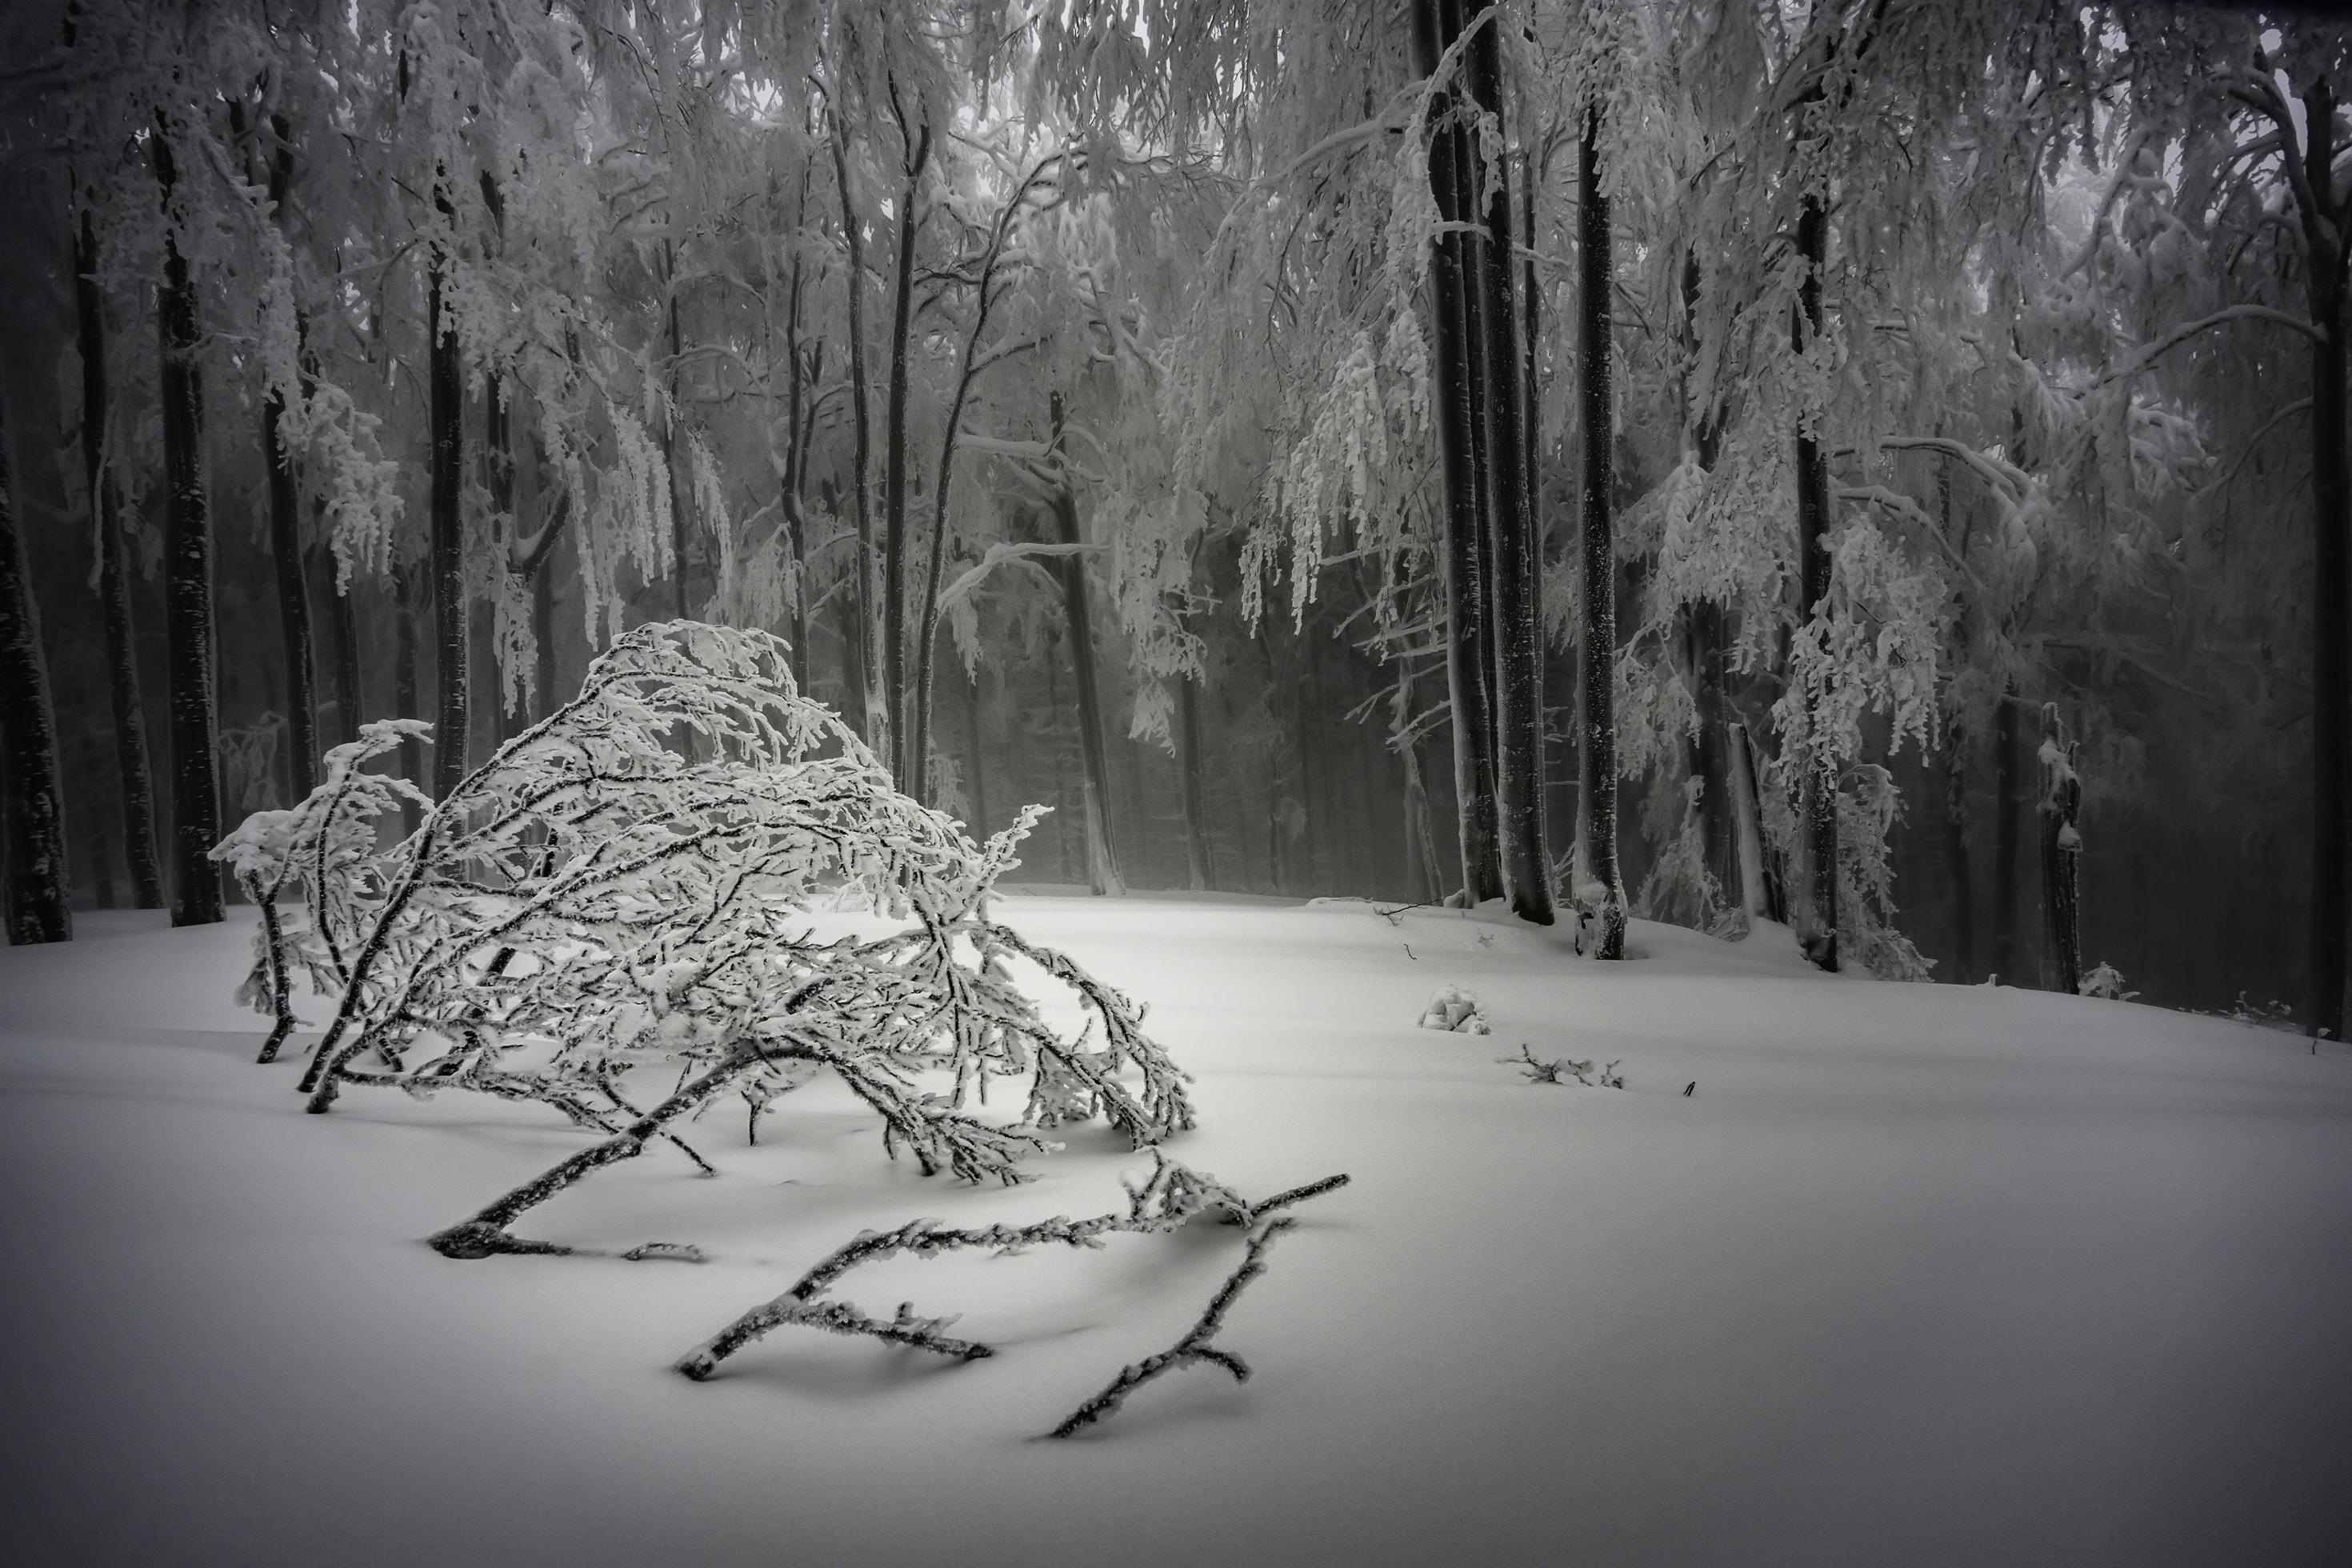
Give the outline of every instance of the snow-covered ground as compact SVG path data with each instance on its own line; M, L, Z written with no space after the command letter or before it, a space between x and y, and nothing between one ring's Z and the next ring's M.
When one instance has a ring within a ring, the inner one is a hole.
M873 1310L953 1311L1000 1355L970 1365L786 1327L693 1385L670 1361L865 1226L1101 1213L1144 1161L1087 1128L1025 1188L969 1190L884 1163L872 1117L830 1084L786 1099L747 1149L740 1116L714 1111L688 1134L723 1173L710 1181L659 1146L525 1218L525 1234L601 1246L691 1240L715 1255L703 1267L583 1258L446 1261L418 1242L582 1142L537 1108L353 1089L329 1117L301 1115L291 1065L251 1066L260 1020L231 1005L249 927L164 932L147 917L85 917L71 946L0 953L0 1554L20 1563L2346 1563L2352 1553L2352 1066L2283 1034L2112 1002L1819 977L1779 954L1638 923L1628 964L1574 962L1547 934L1455 914L1241 900L1008 898L1013 921L1151 1003L1150 1026L1194 1075L1202 1126L1171 1151L1253 1195L1344 1169L1354 1184L1305 1206L1218 1342L1256 1366L1246 1386L1206 1367L1173 1373L1076 1441L1032 1440L1118 1369L1181 1335L1240 1254L1234 1229L1113 1238L1102 1253L895 1261L851 1275L841 1291ZM1622 1059L1626 1091L1537 1085L1496 1060L1526 1042L1539 1056ZM1496 1031L1483 1037L1413 1026L1441 984L1476 992Z

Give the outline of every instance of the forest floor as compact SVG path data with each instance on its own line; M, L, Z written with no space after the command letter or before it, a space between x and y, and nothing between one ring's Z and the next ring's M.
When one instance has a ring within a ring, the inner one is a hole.
M418 1241L581 1143L538 1107L354 1089L329 1117L301 1115L291 1065L251 1066L260 1020L231 1005L250 925L167 932L154 916L87 915L70 946L0 952L0 1529L16 1563L2344 1563L2352 1550L2352 1060L2279 1032L2119 1003L1814 975L1780 942L1736 945L1638 922L1626 964L1575 962L1555 936L1481 916L1242 900L1027 896L1003 900L1013 921L1150 1003L1150 1027L1193 1073L1202 1126L1171 1152L1253 1196L1342 1170L1353 1184L1304 1206L1218 1340L1257 1369L1245 1386L1206 1366L1174 1373L1073 1442L1033 1440L1121 1367L1181 1335L1241 1254L1240 1232L1202 1223L1174 1237L1115 1237L1102 1252L895 1260L852 1275L842 1293L885 1315L903 1297L1000 1351L970 1365L785 1327L695 1385L670 1362L863 1226L1102 1213L1145 1159L1084 1128L1021 1189L965 1189L885 1162L873 1117L829 1081L787 1098L747 1148L740 1108L690 1130L717 1180L659 1147L529 1216L527 1234L614 1248L656 1237L708 1248L702 1267L586 1258L440 1258ZM1622 1060L1625 1090L1536 1084L1497 1060L1525 1043L1538 1056ZM1415 1027L1440 984L1475 990L1496 1028L1484 1037Z

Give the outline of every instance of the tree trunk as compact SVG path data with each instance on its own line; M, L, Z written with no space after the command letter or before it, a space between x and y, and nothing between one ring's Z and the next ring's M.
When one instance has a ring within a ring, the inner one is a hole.
M1580 343L1584 458L1581 537L1584 599L1583 791L1586 803L1586 871L1602 890L1594 956L1612 960L1622 958L1627 908L1617 847L1617 777L1613 706L1615 637L1615 563L1613 548L1613 401L1612 390L1611 292L1613 279L1608 200L1599 187L1599 111L1588 108L1580 142Z
M282 427L286 408L282 389L273 383L267 387L263 402L262 449L268 470L270 539L275 572L285 678L290 784L294 801L305 799L316 786L320 751L316 724L317 706L308 584L299 534L300 499L292 454L283 441ZM268 195L278 222L283 225L294 160L289 122L283 115L271 116L275 145L268 179Z
M981 677L976 673L967 684L967 700L965 703L966 747L970 769L968 795L971 815L969 825L975 836L986 835L989 817L984 774L985 760L981 715Z
M2352 845L2352 457L2347 449L2347 249L2352 239L2344 232L2352 212L2335 200L2335 94L2324 77L2305 91L2306 184L2328 210L2305 217L2312 314L2322 338L2313 345L2313 489L2315 533L2314 642L2314 881L2311 903L2306 1026L2315 1037L2344 1038L2347 927L2347 850Z
M1773 897L1769 871L1752 746L1745 724L1733 723L1727 726L1727 761L1735 826L1740 905L1752 925L1759 921L1778 921L1781 914Z
M1198 683L1187 678L1179 684L1180 792L1186 841L1188 886L1193 890L1204 890L1214 885L1211 854L1203 816L1202 773L1203 741L1198 710Z
M419 709L422 685L421 649L415 628L420 610L418 586L419 568L414 565L394 568L394 716L414 717ZM415 783L425 773L424 750L417 739L404 738L397 754L401 775ZM404 799L402 808L404 836L413 836L421 823L421 814L415 800Z
M855 453L852 484L856 530L856 599L850 623L856 638L853 673L863 720L860 737L885 766L893 761L889 713L883 691L882 618L868 478L871 462L871 415L867 384L864 322L863 239L847 170L843 125L835 115L829 136L838 184L848 262L847 279L852 405Z
M1946 736L1946 828L1948 860L1952 890L1954 917L1954 979L1964 984L1973 983L1977 973L1972 871L1967 839L1966 733L1956 714L1948 726Z
M1485 380L1492 552L1491 608L1495 653L1496 829L1504 884L1515 914L1536 924L1551 924L1554 917L1542 809L1542 640L1539 592L1539 530L1531 492L1532 437L1527 424L1533 375L1529 341L1524 333L1512 263L1515 234L1507 160L1490 184L1479 269L1486 339ZM1499 128L1503 106L1496 26L1489 25L1474 35L1467 52L1473 97ZM1473 17L1490 8L1491 0L1473 0ZM1587 186L1586 205L1590 210L1597 194Z
M1079 553L1058 557L1079 720L1089 887L1096 895L1118 895L1126 892L1110 833L1108 779L1103 722L1091 633L1085 561ZM1060 393L1051 395L1052 460L1061 468L1053 508L1060 542L1073 546L1081 542L1072 479L1063 464L1065 410Z
M5 416L0 416L0 789L5 789L5 925L11 945L70 941L72 934L68 868L54 714L16 515Z
M2041 756L2043 772L2043 797L2041 805L2043 902L2049 988L2068 994L2080 994L2081 967L2079 931L2079 868L2081 843L2077 824L2081 793L2080 780L2073 766L2074 744L2065 739L2056 703L2042 705Z
M333 675L336 720L332 739L337 745L356 741L362 718L362 681L352 594L350 585L336 581L337 567L330 553L323 563L328 590L327 621L331 666Z
M683 351L674 247L667 237L663 244L666 324L669 358L665 383L668 400L663 421L663 448L670 502L673 562L673 614L677 620L690 618L688 582L688 506L677 455L677 433L680 372Z
M1444 506L1444 568L1447 633L1447 676L1465 903L1475 904L1504 892L1496 813L1490 674L1484 610L1486 598L1481 441L1473 395L1483 381L1477 371L1465 237L1451 230L1437 239L1431 268L1438 434ZM1442 222L1468 222L1466 136L1452 121L1454 94L1442 90L1432 97L1429 160L1433 193ZM1415 67L1423 77L1433 72L1454 33L1439 16L1441 0L1413 0Z
M887 695L894 733L898 738L897 773L900 789L927 800L928 755L915 752L907 670L907 409L914 252L919 220L915 209L920 179L929 154L931 132L925 124L908 145L904 161L905 181L896 206L897 237L890 368L887 385L884 494L885 521L884 609Z
M104 628L105 650L123 821L123 839L139 909L163 908L163 894L153 815L152 786L129 588L115 488L104 457L110 403L107 387L104 310L93 219L86 207L79 216L76 244L78 338L82 372L82 445Z
M167 490L166 595L173 781L173 926L215 923L223 918L222 879L208 852L220 839L211 534L202 449L203 396L198 353L199 327L194 289L170 212L176 176L168 127L160 119L149 143L166 213L164 282L157 302L162 347L160 393Z
M1993 973L2015 984L2018 970L2015 944L2017 916L2021 757L2017 719L2018 697L2013 682L2006 687L1996 713L1995 751L1994 950Z
M438 708L435 730L432 793L436 799L445 798L466 775L469 723L468 645L462 524L464 377L455 324L447 320L447 260L436 258L432 268L428 298L430 480L430 541Z
M1817 758L1802 768L1802 799L1809 888L1808 930L1800 933L1814 963L1828 972L1839 969L1836 774L1827 759ZM1824 543L1830 512L1827 461L1818 433L1800 419L1796 438L1796 475L1801 615L1807 618L1826 613L1831 563ZM1822 277L1825 264L1826 215L1819 195L1809 192L1801 201L1796 244L1805 271L1792 330L1793 346L1801 355L1822 333ZM1808 712L1807 723L1816 729L1808 742L1818 747L1818 713Z

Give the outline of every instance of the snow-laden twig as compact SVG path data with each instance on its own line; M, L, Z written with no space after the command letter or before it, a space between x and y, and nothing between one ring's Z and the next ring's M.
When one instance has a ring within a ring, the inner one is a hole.
M1497 1063L1518 1067L1528 1081L1565 1086L1566 1078L1588 1087L1623 1089L1626 1081L1617 1071L1621 1059L1613 1059L1596 1068L1594 1061L1571 1058L1548 1059L1534 1058L1530 1047L1523 1043L1517 1056L1496 1058Z
M1052 1438L1066 1438L1116 1412L1137 1388L1159 1375L1194 1363L1209 1363L1224 1368L1239 1382L1247 1382L1253 1371L1241 1357L1210 1343L1223 1325L1225 1315L1246 1286L1265 1272L1265 1255L1275 1238L1297 1225L1294 1215L1273 1219L1251 1236L1244 1259L1219 1289L1194 1326L1171 1348L1122 1369L1110 1384L1079 1405L1051 1432Z
M875 1319L852 1303L823 1298L843 1277L856 1268L904 1253L925 1258L957 1250L976 1249L1004 1256L1045 1244L1097 1249L1108 1235L1171 1231L1205 1212L1221 1212L1228 1224L1253 1224L1257 1217L1346 1184L1345 1173L1295 1187L1255 1205L1216 1181L1154 1151L1154 1171L1142 1184L1129 1185L1128 1209L1079 1219L1061 1215L1023 1226L996 1225L976 1229L946 1226L934 1219L919 1218L887 1231L866 1231L824 1257L786 1291L745 1313L677 1362L677 1370L697 1382L710 1378L721 1362L781 1325L795 1324L843 1334L863 1334L969 1362L994 1353L987 1344L946 1336L956 1317L920 1318L904 1302L891 1320Z

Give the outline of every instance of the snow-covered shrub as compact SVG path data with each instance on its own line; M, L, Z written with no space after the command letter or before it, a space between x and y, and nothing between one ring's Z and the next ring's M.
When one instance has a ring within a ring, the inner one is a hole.
M391 1084L421 1095L453 1087L541 1102L608 1136L435 1239L454 1257L530 1247L505 1232L514 1217L598 1167L628 1157L721 1094L740 1094L756 1111L815 1072L830 1070L881 1117L886 1150L908 1149L924 1171L1011 1182L1050 1127L1099 1114L1142 1147L1192 1123L1182 1075L1141 1029L1140 1010L1059 954L989 919L985 899L1041 807L979 846L953 821L899 793L855 733L794 687L784 643L768 634L676 621L631 629L591 667L578 697L504 745L432 807L408 840L347 868L356 884L328 901L365 912L342 952L341 1001L303 1083L322 1112L346 1083ZM1057 1035L1013 980L1025 968L1074 992L1089 1018L1077 1040ZM887 921L873 933L818 937L809 910L848 898ZM1014 1121L974 1115L994 1078L1026 1088L1025 1111ZM649 1110L628 1100L627 1075L658 1063L675 1086ZM357 1065L372 1050L385 1070Z
M2137 991L2126 989L2124 976L2110 964L2103 962L2083 976L2078 984L2079 994L2084 996L2116 1000L2128 1000L2139 995Z
M289 991L291 975L299 969L323 994L339 993L350 977L349 958L382 896L378 846L380 823L411 802L429 809L432 801L406 779L362 771L363 765L397 750L406 739L429 739L430 724L394 719L362 725L358 739L325 752L321 782L294 807L255 812L208 854L234 875L261 912L255 965L236 996L276 1019L257 1059L271 1062L296 1023ZM299 910L283 910L278 902L290 883L299 887L303 900Z
M1529 1082L1562 1086L1570 1079L1586 1087L1625 1089L1625 1079L1617 1070L1622 1059L1613 1059L1597 1068L1593 1060L1570 1058L1549 1059L1534 1058L1531 1047L1523 1043L1517 1055L1496 1059L1499 1064L1515 1066Z
M1458 986L1445 985L1439 989L1419 1021L1420 1027L1480 1035L1491 1034L1491 1025L1484 1014L1475 994Z

